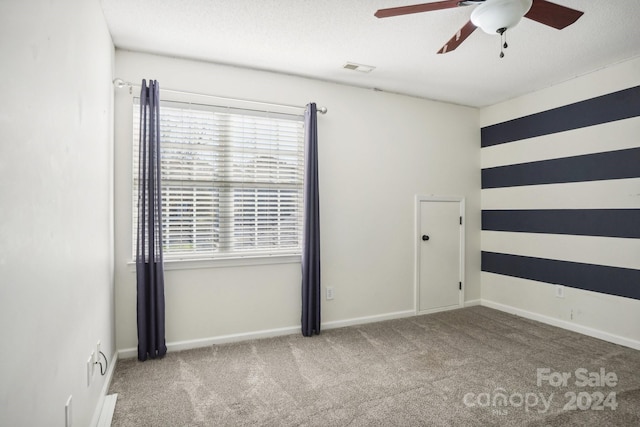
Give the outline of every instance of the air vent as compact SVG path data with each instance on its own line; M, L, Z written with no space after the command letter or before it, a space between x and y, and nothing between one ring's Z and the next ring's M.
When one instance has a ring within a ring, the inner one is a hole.
M375 69L377 67L367 65L359 64L351 62L347 62L343 67L345 69L356 71L364 73L369 73Z

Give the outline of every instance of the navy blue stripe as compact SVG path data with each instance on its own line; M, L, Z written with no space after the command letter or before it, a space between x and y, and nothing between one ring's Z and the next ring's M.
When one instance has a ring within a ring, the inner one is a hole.
M538 113L481 128L481 146L486 147L518 140L561 132L634 117L640 116L640 85L631 88Z
M481 173L482 183L482 188L491 188L546 184L633 178L640 177L640 148L633 148L606 152L525 163L483 169Z
M575 288L636 299L640 299L640 270L589 264L540 258L522 256L483 251L481 259L482 271L548 283L563 285Z
M640 238L640 209L549 209L545 210L482 210L482 230L534 233L542 233L572 235L601 236L625 238Z

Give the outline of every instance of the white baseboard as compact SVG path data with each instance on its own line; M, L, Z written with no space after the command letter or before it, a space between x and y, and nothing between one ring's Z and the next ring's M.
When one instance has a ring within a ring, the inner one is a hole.
M105 401L109 388L111 384L118 358L118 353L117 351L112 355L112 360L108 367L104 383L102 388L100 392L100 396L98 402L94 411L90 426L98 426Z
M448 311L460 309L464 307L464 305L462 305L456 304L458 305L447 306L424 310L420 310L416 313L419 315L433 314Z
M407 310L405 311L395 312L378 315L368 316L328 322L322 324L323 329L331 329L364 324L396 319L415 316L416 312L413 310Z
M167 343L167 350L172 352L197 348L207 347L213 345L257 339L274 337L293 334L300 331L300 326L289 327L266 330L243 333L225 335L200 339L179 341ZM121 358L128 358L137 357L137 348L120 349L118 353Z
M124 359L133 358L137 356L137 349L135 348L127 348L125 349L118 350L118 352L119 358Z
M301 328L299 325L290 327L226 335L193 340L189 340L167 343L167 347L168 351L178 351L211 346L213 345L257 339L288 335L300 333ZM343 320L326 322L321 324L322 329L333 329L348 326L363 324L412 316L414 316L416 311L410 310L405 311L389 313L378 315L362 317ZM130 358L137 357L137 348L128 348L119 350L117 355L121 358Z
M474 300L469 300L464 302L464 307L468 307L481 305L481 299L476 299Z
M628 347L633 349L640 350L640 341L635 340L613 334L599 330L563 320L554 318L514 307L498 303L490 300L482 299L480 305L512 314L543 323L558 327L620 345Z
M102 408L98 422L97 427L110 427L112 422L114 412L118 394L116 393L109 395L105 396L104 402Z

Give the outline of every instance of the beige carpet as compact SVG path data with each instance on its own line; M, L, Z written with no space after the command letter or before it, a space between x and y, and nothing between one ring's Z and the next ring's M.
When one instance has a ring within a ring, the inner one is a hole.
M459 310L326 331L317 337L307 338L297 335L222 345L168 354L164 359L141 363L134 359L119 360L109 392L119 394L112 426L538 426L640 426L640 352L627 348L483 307L471 307Z

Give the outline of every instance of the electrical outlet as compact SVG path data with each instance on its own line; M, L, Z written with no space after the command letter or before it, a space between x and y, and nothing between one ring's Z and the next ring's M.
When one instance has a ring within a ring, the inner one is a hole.
M331 287L327 287L326 290L326 298L327 300L331 300L334 299L334 289Z
M67 400L66 404L65 405L65 427L72 427L72 405L71 407L72 401L72 395L70 395Z
M564 298L564 286L560 285L556 285L555 288L555 296L558 298Z

